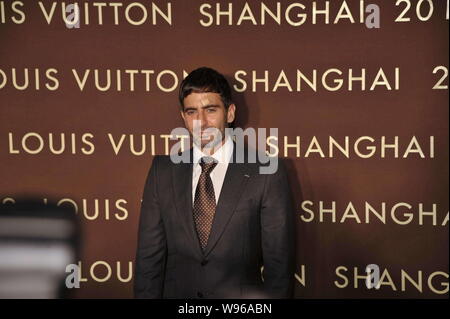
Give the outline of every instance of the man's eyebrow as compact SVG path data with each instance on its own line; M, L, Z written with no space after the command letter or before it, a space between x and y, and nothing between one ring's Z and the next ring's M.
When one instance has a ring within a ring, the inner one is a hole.
M221 106L217 104L207 104L209 105L205 105L201 107L202 109L211 108L218 108ZM184 108L184 110L185 112L189 110L197 110L197 108L196 107L188 106Z

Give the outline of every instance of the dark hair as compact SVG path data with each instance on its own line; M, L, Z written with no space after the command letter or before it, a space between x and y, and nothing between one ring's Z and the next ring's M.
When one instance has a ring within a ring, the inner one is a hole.
M179 99L181 107L185 106L184 105L184 100L189 94L194 93L201 93L210 92L219 94L224 105L226 110L232 103L231 94L231 90L229 84L224 76L215 70L211 68L205 67L201 67L190 72L188 76L183 80L180 86L179 95Z

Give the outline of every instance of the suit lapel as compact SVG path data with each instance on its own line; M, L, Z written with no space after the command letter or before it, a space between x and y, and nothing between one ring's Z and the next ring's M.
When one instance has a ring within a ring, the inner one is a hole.
M214 247L221 236L233 214L234 214L236 206L243 192L247 182L249 174L246 169L248 167L243 163L236 163L236 144L234 144L233 153L233 162L228 164L228 166L218 203L216 209L210 234L204 254L206 257Z
M179 218L182 222L192 243L190 246L194 248L196 254L202 259L202 252L195 227L193 218L192 195L192 180L193 166L192 159L193 157L191 148L190 160L189 163L179 163L172 166L173 168L172 180L174 188L174 201Z

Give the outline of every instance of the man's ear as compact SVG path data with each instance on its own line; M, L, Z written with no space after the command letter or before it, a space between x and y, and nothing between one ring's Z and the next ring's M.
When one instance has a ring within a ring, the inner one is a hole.
M180 110L180 113L183 120L185 120L185 115L183 110Z
M229 108L228 106L227 117L227 123L232 123L235 119L235 114L236 108L235 104L230 104Z

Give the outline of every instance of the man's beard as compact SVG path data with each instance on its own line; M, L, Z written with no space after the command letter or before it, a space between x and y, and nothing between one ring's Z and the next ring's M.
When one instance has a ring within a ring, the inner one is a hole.
M193 141L197 147L201 148L202 149L208 149L215 148L213 149L220 147L221 142L224 140L224 134L213 134L207 139L202 139L201 136L193 136Z

